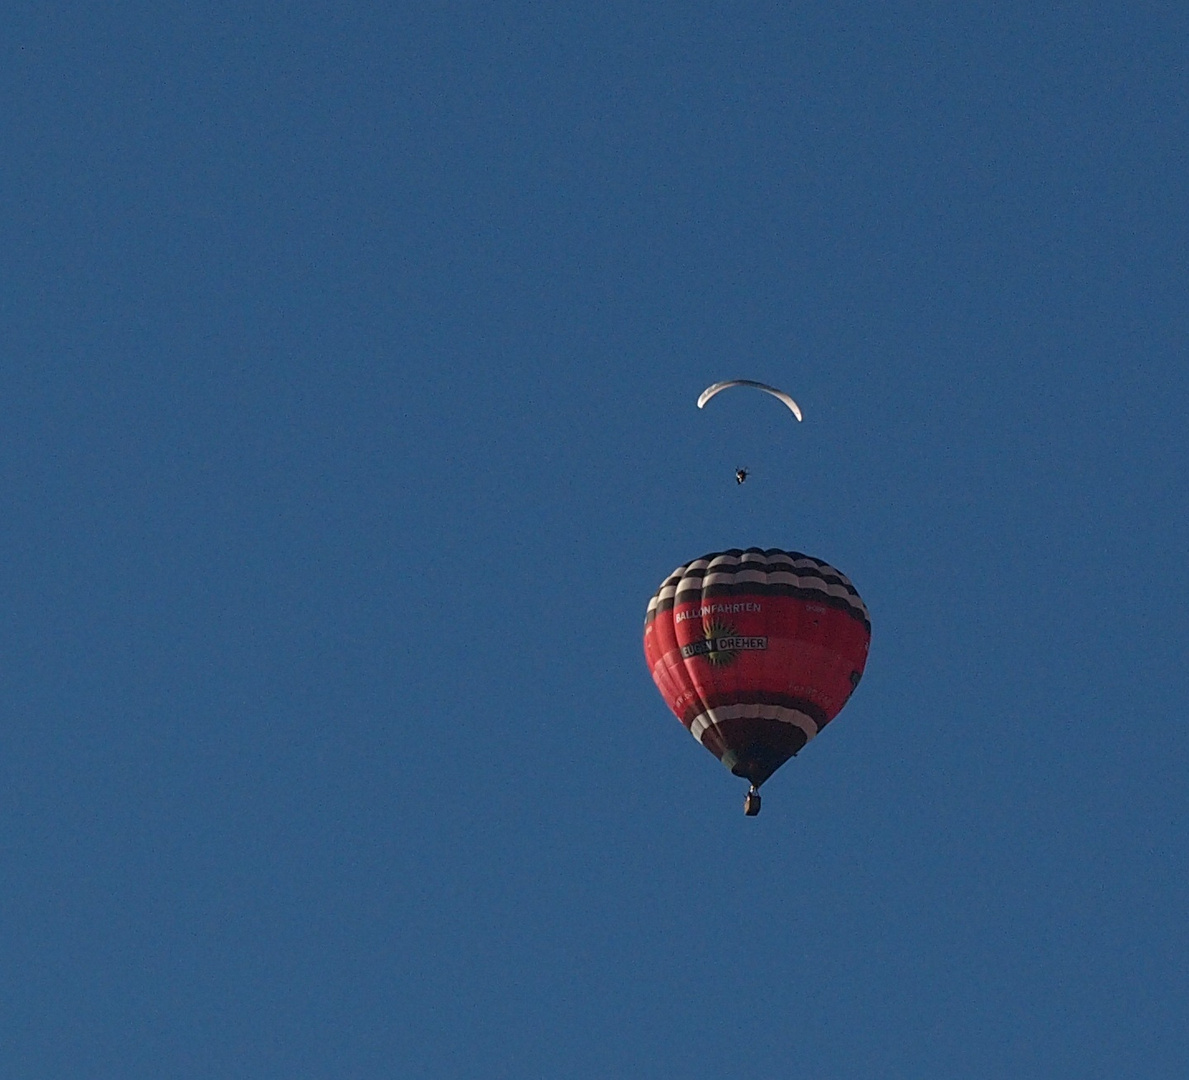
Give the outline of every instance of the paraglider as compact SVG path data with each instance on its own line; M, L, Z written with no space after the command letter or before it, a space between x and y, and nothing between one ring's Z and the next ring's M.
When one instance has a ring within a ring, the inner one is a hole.
M711 553L681 566L666 578L647 605L643 648L652 677L666 703L690 733L735 775L750 781L744 812L753 817L760 811L760 786L837 715L860 682L867 659L871 628L869 613L853 584L841 573L821 560L800 553L774 549L747 548Z
M794 415L798 421L802 421L803 417L800 408L790 395L772 386L751 380L740 379L715 383L705 389L699 397L697 403L698 408L702 409L710 400L724 390L735 387L751 387L765 392L775 397L786 405Z
M788 407L799 422L803 419L799 405L786 393L769 385L750 380L730 380L712 384L703 391L697 401L698 408L702 409L714 397L724 390L735 387L749 387L758 389L775 397ZM749 472L748 468L738 468L735 472L736 485L742 485L747 480Z

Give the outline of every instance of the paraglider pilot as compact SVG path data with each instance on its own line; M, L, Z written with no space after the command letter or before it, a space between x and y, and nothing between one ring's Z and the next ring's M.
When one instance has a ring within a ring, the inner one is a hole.
M737 484L741 485L746 481L749 471L745 468L738 468L735 473L735 477Z

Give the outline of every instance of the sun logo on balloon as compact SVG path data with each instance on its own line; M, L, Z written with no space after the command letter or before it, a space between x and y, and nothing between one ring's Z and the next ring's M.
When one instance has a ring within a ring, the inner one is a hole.
M725 666L733 662L737 656L737 652L733 649L721 649L716 647L721 639L731 639L735 637L735 628L725 623L714 621L704 625L704 636L710 647L706 654L706 659L715 666Z
M768 638L764 636L738 636L734 626L716 621L703 624L703 638L682 645L679 652L683 660L698 658L707 660L711 665L724 666L733 662L740 650L763 650L768 648Z

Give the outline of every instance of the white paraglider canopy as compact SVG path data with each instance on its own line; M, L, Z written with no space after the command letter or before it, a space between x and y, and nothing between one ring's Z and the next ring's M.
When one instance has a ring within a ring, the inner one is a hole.
M792 397L777 388L756 381L739 379L720 382L713 384L705 389L699 397L697 403L699 409L703 408L711 399L723 390L739 386L750 387L763 391L775 397L784 403L792 412L798 421L802 421L803 417L799 407Z

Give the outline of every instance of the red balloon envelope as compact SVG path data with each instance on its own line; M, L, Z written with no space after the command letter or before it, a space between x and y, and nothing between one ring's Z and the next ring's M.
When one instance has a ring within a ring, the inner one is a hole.
M655 681L667 704L696 738L736 775L746 778L757 788L838 714L857 685L865 667L870 640L870 614L849 579L823 561L795 552L749 548L709 554L675 570L662 584L648 605L644 635L645 655Z

